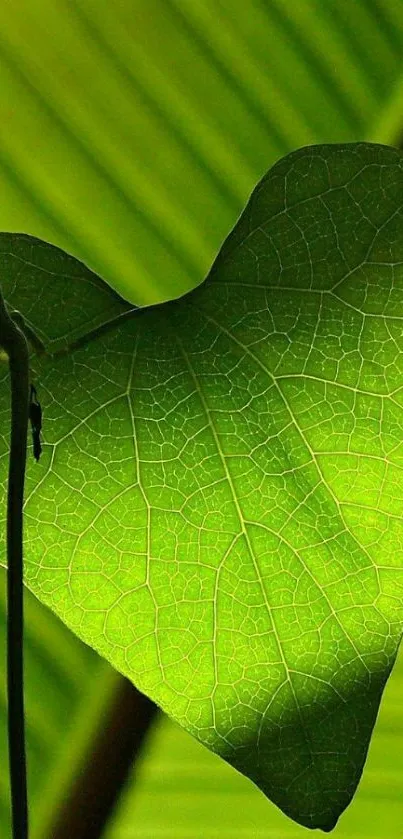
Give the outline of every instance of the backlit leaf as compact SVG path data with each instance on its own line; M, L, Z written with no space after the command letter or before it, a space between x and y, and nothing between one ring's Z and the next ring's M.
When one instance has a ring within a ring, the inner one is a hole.
M50 354L31 358L43 413L42 456L28 465L25 508L26 584L75 631L195 736L251 778L282 810L303 825L330 830L352 797L361 774L382 691L396 655L402 627L403 502L403 312L402 155L386 146L354 144L306 147L284 158L260 181L236 227L226 241L205 283L177 301L135 310L76 260L32 237L4 234L0 237L2 289L9 305L20 310ZM2 437L1 481L5 485L9 398L5 384L1 387Z

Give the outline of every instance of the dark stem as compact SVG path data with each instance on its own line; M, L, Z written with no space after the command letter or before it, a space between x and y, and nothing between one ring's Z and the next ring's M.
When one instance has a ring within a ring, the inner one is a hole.
M28 816L26 770L23 682L23 500L26 459L29 398L29 354L26 339L7 312L0 288L0 346L8 353L11 384L11 436L8 481L7 510L7 688L8 704L8 736L13 839L28 839Z
M127 679L122 677L119 681L109 709L96 734L83 761L81 769L64 799L63 805L50 829L46 839L101 839L134 763L141 752L141 748L149 730L159 711L156 705L132 685Z

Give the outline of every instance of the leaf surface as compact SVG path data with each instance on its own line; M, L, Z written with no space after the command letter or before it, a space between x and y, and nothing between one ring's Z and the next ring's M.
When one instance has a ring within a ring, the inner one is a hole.
M305 826L330 830L350 801L361 774L382 691L396 655L402 627L402 429L402 263L401 202L403 174L401 153L391 148L366 144L303 147L277 163L257 186L241 218L221 250L205 283L181 299L137 311L74 259L30 236L1 235L1 281L8 304L20 309L49 352L32 360L35 382L44 413L43 456L28 468L25 507L26 583L75 631L196 737L252 779L284 812ZM4 432L1 468L4 482L8 438ZM1 387L1 409L6 418L8 389Z

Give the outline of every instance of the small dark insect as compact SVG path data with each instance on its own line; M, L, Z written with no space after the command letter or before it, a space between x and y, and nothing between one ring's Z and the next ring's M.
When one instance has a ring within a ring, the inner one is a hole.
M31 383L30 388L29 419L31 423L33 447L33 451L36 462L39 460L42 450L40 439L40 433L42 425L42 411L41 406L37 398L36 388Z

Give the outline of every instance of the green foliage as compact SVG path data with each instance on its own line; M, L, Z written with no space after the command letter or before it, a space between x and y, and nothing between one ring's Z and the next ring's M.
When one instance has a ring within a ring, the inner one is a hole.
M48 354L34 359L35 383L43 411L43 452L39 463L30 462L27 477L25 524L27 585L76 632L201 741L251 778L282 810L303 825L330 830L350 800L360 777L382 692L396 655L402 623L402 348L401 319L403 291L399 275L403 252L400 211L403 180L402 154L385 146L355 144L306 147L284 158L260 181L239 221L223 247L205 283L179 300L137 311L73 258L31 237L9 234L0 236L2 286L8 305L18 308L46 346ZM0 388L1 411L7 410L8 388ZM2 421L2 451L7 451L7 421Z
M199 0L136 0L134 13L133 0L82 0L74 2L40 0L24 4L23 15L18 3L0 3L0 83L4 104L0 135L0 230L27 232L67 250L113 284L124 297L145 305L182 294L202 281L254 185L277 159L294 149L310 144L367 140L394 145L399 143L403 101L402 70L403 32L401 4L395 0L301 0L292 3L281 0Z

